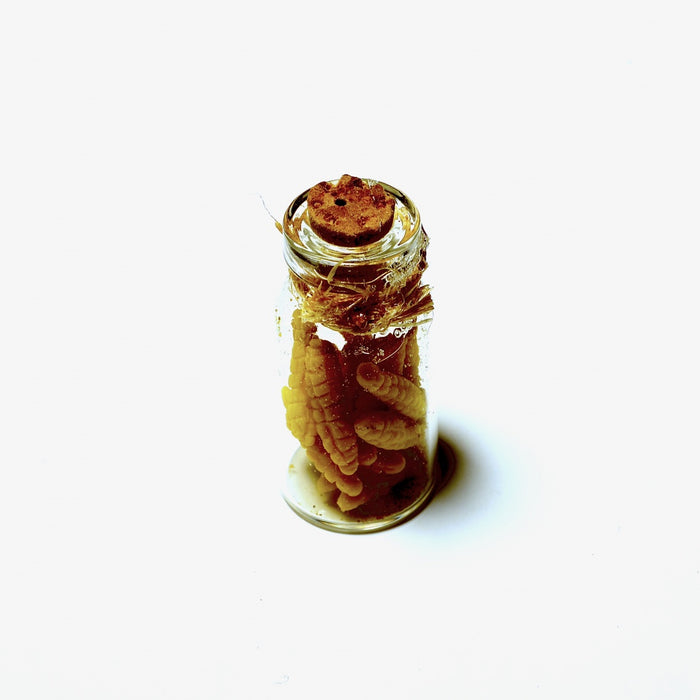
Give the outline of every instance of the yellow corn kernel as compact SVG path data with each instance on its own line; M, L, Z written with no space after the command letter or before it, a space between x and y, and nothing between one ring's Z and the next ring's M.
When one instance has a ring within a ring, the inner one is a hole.
M357 366L357 382L374 396L390 407L410 418L417 420L424 416L426 411L426 400L425 391L404 377L382 369L377 365L371 362L364 362Z
M422 439L422 430L420 425L394 411L373 411L359 417L355 422L354 427L357 434L360 438L377 447L392 450L399 450L408 448L419 444Z
M377 472L391 475L400 473L406 467L406 460L404 456L401 452L393 451L382 451L379 455L376 461L372 466L372 469Z
M346 512L354 509L366 503L369 499L369 495L363 492L355 496L351 496L342 492L337 499L337 505L341 511Z
M289 386L293 389L303 385L304 381L305 365L305 348L308 343L315 332L316 328L314 324L302 322L301 313L297 308L292 315L291 323L293 339L290 362L290 374L288 382Z
M282 399L286 409L286 423L288 428L292 434L299 442L303 447L307 447L313 443L316 435L316 430L308 403L308 399L304 391L303 387L291 388L286 386L282 388Z
M305 367L305 347L315 331L315 325L302 322L300 310L296 309L293 314L291 321L293 337L288 385L282 389L282 399L286 409L286 424L291 433L300 443L304 448L313 443L316 433L315 427L311 414L311 409L304 385Z
M336 486L331 482L321 473L316 483L317 489L320 494L324 495L331 492L336 490Z
M360 465L365 466L370 466L376 462L378 453L376 447L367 443L363 442L358 445L358 460Z
M328 453L318 440L313 446L307 448L306 453L309 458L315 467L329 483L333 484L342 492L352 496L358 495L362 491L363 485L360 479L355 475L345 475L333 461Z

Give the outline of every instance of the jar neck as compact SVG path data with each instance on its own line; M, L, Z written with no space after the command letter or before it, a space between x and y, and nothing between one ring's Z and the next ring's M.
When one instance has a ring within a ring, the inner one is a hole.
M309 225L306 210L307 189L289 205L283 221L284 257L290 271L290 281L305 319L350 334L383 333L392 328L416 325L426 319L433 312L429 288L422 283L422 274L427 265L426 256L428 238L421 224L419 213L412 201L396 188L380 183L396 200L396 215L391 230L376 243L350 248L334 245L320 238Z

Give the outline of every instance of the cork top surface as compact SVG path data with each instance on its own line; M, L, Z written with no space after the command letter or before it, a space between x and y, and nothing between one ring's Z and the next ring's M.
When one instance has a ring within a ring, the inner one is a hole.
M371 185L360 178L345 174L335 183L324 181L311 188L307 196L309 224L315 233L326 241L336 245L351 247L364 245L378 241L391 229L394 220L395 206L395 199L378 183Z

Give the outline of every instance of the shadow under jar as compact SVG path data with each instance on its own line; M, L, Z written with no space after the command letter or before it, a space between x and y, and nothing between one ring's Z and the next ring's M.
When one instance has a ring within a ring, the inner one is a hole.
M424 281L428 240L415 205L404 193L388 184L344 175L336 181L322 182L299 195L287 208L282 224L284 257L290 271L279 302L278 319L282 350L282 376L288 379L282 391L288 429L296 446L284 478L283 496L297 515L322 528L351 533L377 531L397 524L416 514L432 495L436 479L437 422L429 390L428 336L434 308L429 287Z

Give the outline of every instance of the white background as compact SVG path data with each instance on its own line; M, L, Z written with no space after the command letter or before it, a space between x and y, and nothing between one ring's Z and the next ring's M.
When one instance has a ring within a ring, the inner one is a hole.
M691 2L395 2L142 2L5 2L0 15L0 697L81 700L279 698L700 698L699 404L698 271L700 127L698 25ZM275 217L306 187L346 172L390 182L414 198L431 239L429 257L437 307L431 345L441 431L459 456L456 475L420 516L399 528L365 537L316 530L292 514L278 494L287 457L279 394L274 308L284 272Z

